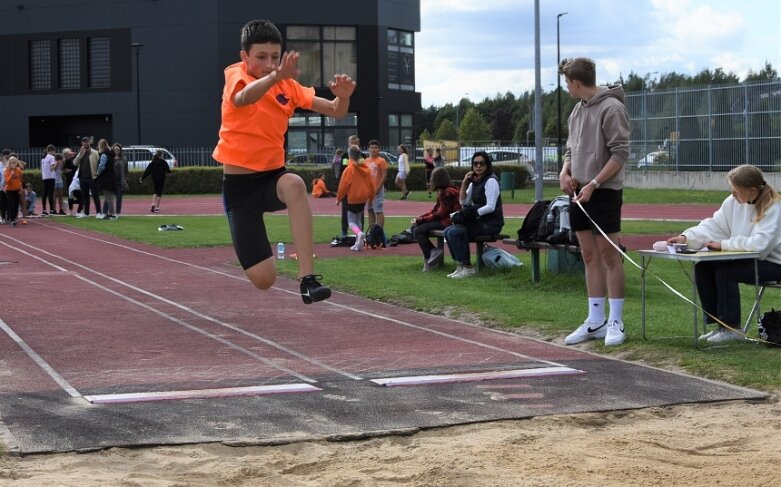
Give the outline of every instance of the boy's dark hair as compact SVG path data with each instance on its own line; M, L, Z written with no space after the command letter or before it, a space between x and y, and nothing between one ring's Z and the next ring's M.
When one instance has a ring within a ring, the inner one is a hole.
M247 23L242 27L241 34L241 49L248 53L252 44L260 44L269 43L282 45L282 35L276 26L271 22L267 20L254 20Z
M432 171L430 178L430 189L435 190L444 189L451 186L450 176L446 168L442 167L438 167Z
M54 159L57 160L63 160L64 158L62 154L60 153L55 153L54 155Z
M563 75L570 80L576 80L580 82L585 86L592 87L596 85L596 71L595 62L589 58L581 57L579 58L572 58L562 60L559 66L559 74Z
M4 156L8 156L12 153L11 149L8 149L6 148L2 150L2 155Z
M368 145L371 146L373 145L380 146L380 142L376 139L371 139L373 140L370 140Z

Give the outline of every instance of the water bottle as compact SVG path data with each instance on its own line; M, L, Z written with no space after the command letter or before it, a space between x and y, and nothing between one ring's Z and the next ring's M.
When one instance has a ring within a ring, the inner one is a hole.
M285 259L285 245L282 241L277 244L277 258L280 259Z

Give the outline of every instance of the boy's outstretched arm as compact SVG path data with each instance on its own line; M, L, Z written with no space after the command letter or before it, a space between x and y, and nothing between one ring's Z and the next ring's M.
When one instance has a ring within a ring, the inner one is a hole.
M313 101L312 110L327 116L335 118L343 118L348 113L350 98L355 89L356 84L350 77L345 74L335 75L334 79L329 82L329 87L336 98L329 100L319 97L315 97Z

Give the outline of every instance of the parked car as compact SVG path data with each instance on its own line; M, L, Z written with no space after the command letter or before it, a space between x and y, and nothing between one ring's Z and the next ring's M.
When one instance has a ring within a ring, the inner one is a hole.
M178 162L171 152L165 148L161 147L141 145L142 146L123 146L123 153L128 162L128 169L144 169L148 166L156 152L159 150L163 150L163 157L172 169L178 166Z
M526 155L511 151L496 150L486 151L486 152L491 158L494 165L524 165L529 173L529 178L533 179L535 173L533 163ZM470 167L472 157L471 155L464 158L460 161L448 163L447 166Z
M669 163L669 153L665 150L659 150L647 154L637 162L637 168L644 168L656 165L663 165Z
M380 151L379 154L382 157L387 161L389 165L393 165L394 166L398 164L398 156L389 152L385 151Z
M297 154L290 156L286 162L286 165L303 166L331 165L334 154L332 153L303 153L301 154Z

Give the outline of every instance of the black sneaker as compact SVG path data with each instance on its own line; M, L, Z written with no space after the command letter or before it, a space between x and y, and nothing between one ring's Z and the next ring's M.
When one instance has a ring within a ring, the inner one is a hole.
M322 279L322 275L316 275L310 274L300 279L300 290L303 302L306 304L310 304L327 299L331 296L331 290L324 286L322 286L318 279Z

